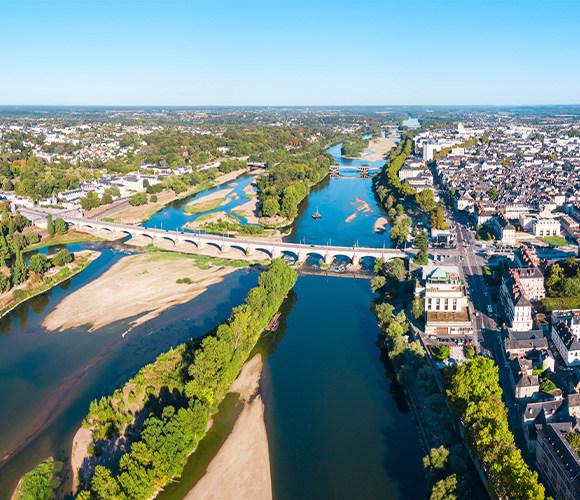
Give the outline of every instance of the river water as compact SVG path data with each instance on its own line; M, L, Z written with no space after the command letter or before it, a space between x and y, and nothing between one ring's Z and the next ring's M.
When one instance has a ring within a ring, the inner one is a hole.
M368 280L301 275L284 308L283 320L275 338L262 339L258 348L268 355L265 365L263 387L275 499L355 498L424 499L426 490L418 436L406 407L397 407L397 386L390 383L379 360L376 322L369 309L372 296ZM0 323L0 457L8 457L0 466L0 500L8 499L19 477L50 455L65 461L69 459L72 440L92 399L108 395L159 354L193 336L200 336L229 315L233 307L241 303L247 291L257 283L258 270L238 270L189 303L174 308L123 336L128 320L88 334L86 327L48 334L41 326L44 319L66 295L91 282L134 249L109 243L69 245L71 251L88 248L101 249L101 257L71 281L22 305ZM323 181L300 207L301 213L287 239L347 245L358 244L378 247L389 242L372 231L375 219L381 215L371 192L369 179L340 178ZM231 428L234 403L226 399L214 437L209 438L199 457L193 456L186 467L181 491L177 485L158 498L175 500L183 498L188 475L193 484ZM194 217L182 214L183 202L175 204L153 217L146 225L175 229ZM368 203L372 211L358 214L349 224L343 221L356 210L355 197ZM237 179L236 194L251 182L250 175ZM315 226L310 214L318 207L322 217ZM227 209L236 209L239 196Z

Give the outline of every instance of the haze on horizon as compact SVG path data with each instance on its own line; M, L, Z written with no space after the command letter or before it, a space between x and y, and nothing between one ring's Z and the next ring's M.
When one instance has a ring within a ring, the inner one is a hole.
M580 3L551 1L336 1L140 1L0 1L0 44L4 48L0 92L0 105L220 106L409 105L531 105L580 103L580 68L578 62Z

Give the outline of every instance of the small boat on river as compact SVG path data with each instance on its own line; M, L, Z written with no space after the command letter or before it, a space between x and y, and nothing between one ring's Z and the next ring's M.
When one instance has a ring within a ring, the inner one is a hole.
M322 217L320 213L318 211L318 207L316 213L312 214L312 218L316 219L320 219Z

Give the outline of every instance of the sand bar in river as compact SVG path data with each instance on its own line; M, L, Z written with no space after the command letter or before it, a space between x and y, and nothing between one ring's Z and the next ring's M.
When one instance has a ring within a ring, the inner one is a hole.
M211 267L205 271L195 266L195 261L183 255L155 252L124 257L100 277L66 297L45 319L43 325L50 331L67 329L90 324L89 332L120 320L140 315L131 325L135 326L155 317L164 310L189 301L204 292L208 286L221 281L222 277L234 271L233 267ZM191 278L192 284L176 283L176 279Z
M244 408L235 423L232 431L208 467L205 474L196 485L186 496L184 500L216 500L220 499L237 500L272 500L272 491L268 442L264 419L264 405L258 392L263 364L262 356L258 354L245 364L237 379L232 385L230 391L240 393L240 402L244 404Z

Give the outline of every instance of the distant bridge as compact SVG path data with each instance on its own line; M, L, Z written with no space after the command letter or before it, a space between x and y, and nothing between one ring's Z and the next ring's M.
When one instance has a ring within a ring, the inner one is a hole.
M254 238L226 237L207 234L165 230L98 221L78 217L64 216L64 220L68 223L75 226L80 230L87 229L97 232L106 232L114 236L120 236L125 234L134 238L139 236L150 239L152 244L163 242L171 242L176 248L192 246L199 250L212 245L222 252L227 252L231 249L236 248L242 251L246 256L250 256L256 252L266 253L271 258L277 258L285 254L289 254L295 257L297 262L302 263L310 256L319 256L327 264L331 264L336 256L342 256L350 259L353 265L358 265L363 258L383 258L386 262L396 258L404 258L408 255L400 249L383 249L360 247L349 247L314 245L269 241L265 238Z
M367 165L360 165L358 166L354 165L350 166L346 165L333 165L329 168L331 172L338 172L341 170L357 170L360 172L368 172L372 170L379 170L379 167L374 167Z

